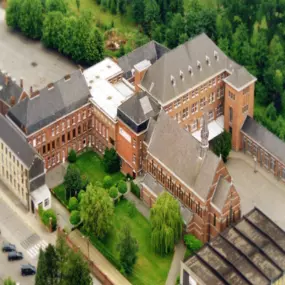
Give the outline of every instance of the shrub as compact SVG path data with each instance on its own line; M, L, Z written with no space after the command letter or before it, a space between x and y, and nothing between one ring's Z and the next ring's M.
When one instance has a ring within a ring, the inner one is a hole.
M73 211L78 209L78 201L76 197L72 197L69 199L68 208L70 211Z
M131 192L139 198L140 198L140 190L139 186L132 181L131 182Z
M82 183L81 189L82 188L84 190L86 190L87 185L89 184L89 180L87 176L86 175L82 175L81 179Z
M80 216L80 212L77 210L73 210L71 213L70 218L69 220L72 225L77 225L80 221L81 220Z
M114 173L119 171L120 169L120 159L116 152L113 148L110 149L106 148L104 153L103 160L103 164L106 172L109 173Z
M125 194L127 191L127 186L126 181L125 183L122 179L120 182L119 180L118 186L118 190L121 194Z
M130 217L134 217L136 215L137 211L137 209L134 202L132 202L128 201L127 210L129 218Z
M75 151L76 150L71 149L68 155L68 161L71 163L75 163L77 159L77 155Z
M49 226L50 224L49 225L50 221L50 217L51 218L52 228L52 230L55 230L56 228L57 222L57 218L54 210L53 209L50 209L43 211L41 218L41 219L44 224L44 225Z
M75 167L68 167L66 175L64 177L64 185L66 190L67 196L68 197L76 196L75 195L76 191L78 193L82 188L82 182L79 170Z
M187 248L193 253L199 250L203 245L203 243L193 235L192 234L188 234L184 236L184 241Z
M224 132L215 138L214 137L213 144L213 151L217 156L221 155L224 162L228 161L227 160L227 158L230 152L232 147L231 140L231 134L225 131Z
M111 177L107 175L107 176L104 177L103 182L103 187L106 189L112 188L111 187L113 184L112 178Z
M118 189L114 186L113 186L109 189L109 193L110 197L114 199L117 198L118 194Z
M78 201L80 202L85 193L85 191L84 190L80 190L79 194L78 195Z

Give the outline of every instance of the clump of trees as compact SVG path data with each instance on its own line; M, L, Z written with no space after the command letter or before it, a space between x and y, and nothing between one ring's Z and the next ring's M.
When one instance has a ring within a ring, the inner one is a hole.
M120 171L120 159L114 148L106 148L104 153L103 160L103 164L106 172L111 174L116 172Z
M6 12L6 21L7 25L21 32L28 37L35 39L41 39L43 43L46 47L56 49L65 55L71 57L74 61L89 64L93 64L103 59L104 55L104 46L103 37L97 29L92 27L92 18L89 12L82 12L79 17L72 14L64 0L49 0L45 1L37 0L9 0Z
M188 234L184 236L184 242L187 248L190 252L190 254L192 254L198 251L203 245L203 243L193 235L192 234Z
M226 162L229 154L231 150L232 146L231 139L231 134L228 132L224 131L223 133L213 139L212 144L214 153L219 156L221 155L224 162Z
M182 232L182 228L183 224L178 201L172 197L168 192L163 192L157 199L157 200L151 209L150 216L150 221L152 230L151 235L151 241L153 248L158 254L163 255L173 251L175 243L181 238Z
M36 278L35 283L37 285L56 284L69 285L92 285L92 280L90 274L89 268L87 263L84 259L80 252L75 252L68 247L63 237L59 235L56 246L49 244L45 250L40 249L40 253L38 262Z
M66 200L68 200L72 197L77 195L80 191L82 188L82 181L79 169L75 167L70 165L68 168L66 173L64 177L64 185L66 193Z

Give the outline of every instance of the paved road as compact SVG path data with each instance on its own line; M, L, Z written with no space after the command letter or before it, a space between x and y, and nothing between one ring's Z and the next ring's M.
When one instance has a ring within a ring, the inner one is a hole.
M5 24L5 11L0 7L0 69L7 71L13 77L19 82L20 77L24 77L24 86L25 90L29 91L31 86L33 86L34 90L44 87L49 83L60 79L60 78L76 69L76 66L64 57L53 51L43 48L39 41L33 41L28 39L17 33L11 31Z

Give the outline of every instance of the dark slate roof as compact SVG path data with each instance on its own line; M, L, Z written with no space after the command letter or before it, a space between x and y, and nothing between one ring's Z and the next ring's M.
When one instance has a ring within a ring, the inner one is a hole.
M152 64L157 60L163 55L169 51L170 50L166 47L160 44L155 41L151 41L146 44L125 55L118 59L118 64L122 69L124 73L124 78L128 79L132 77L132 70L136 64L144 60L149 60Z
M256 122L253 118L252 118L248 116L247 117L243 125L242 130L245 134L255 141L280 160L284 163L285 163L285 143L280 139L260 124Z
M26 129L26 134L30 134L42 128L63 116L77 109L88 102L89 90L84 76L80 70L77 70L70 75L70 79L66 80L63 78L54 83L54 87L50 89L47 87L41 90L40 89L40 94L32 98L26 98L9 110L8 115L21 129Z
M32 166L36 153L34 149L32 147L26 140L19 130L7 119L3 116L0 113L0 137L4 142L23 163L29 168Z
M149 143L148 152L169 168L180 179L194 190L202 199L206 199L208 195L211 184L212 185L215 173L219 163L220 163L220 158L211 151L207 152L206 156L202 160L199 156L200 144L190 133L180 127L176 120L171 118L162 110L159 115Z
M192 88L193 88L209 78L213 77L227 69L230 73L235 72L242 67L226 56L220 48L205 34L203 33L190 40L165 54L151 66L147 70L141 83L142 87L147 91L162 104L166 103ZM248 72L248 82L252 81L252 77ZM175 82L175 85L172 84L171 80L172 76ZM199 60L201 68L199 70L197 63ZM207 63L206 56L209 58L210 64ZM192 69L192 76L189 70L190 66ZM183 77L180 76L181 72L183 73ZM243 78L243 83L247 78ZM217 53L217 58L215 57L215 53Z
M272 284L282 277L285 272L285 232L281 229L269 218L258 209L256 208L241 219L236 225L230 227L220 234L209 243L208 243L194 256L185 261L184 264L199 278L206 284L229 284L233 285L246 284L263 285Z
M210 202L212 203L221 211L222 211L225 204L230 191L231 185L231 183L227 181L224 177L220 177L215 190L212 201Z
M159 113L160 109L160 105L155 102L153 98L143 91L137 93L132 96L118 107L118 109L122 112L137 125L139 125L144 122L148 120L150 118L155 116Z
M163 186L155 180L153 176L151 176L148 172L144 177L141 183L141 185L147 188L152 191L155 196L158 196L165 191Z
M19 99L23 91L21 87L18 85L17 85L10 77L7 86L5 83L5 76L0 70L0 100L4 101L7 105L11 106L11 100L15 100L15 104Z

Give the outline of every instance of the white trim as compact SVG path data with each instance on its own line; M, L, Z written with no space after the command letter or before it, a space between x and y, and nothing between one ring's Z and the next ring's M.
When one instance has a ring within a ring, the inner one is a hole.
M102 112L104 116L105 116L109 119L115 124L117 123L117 117L115 121L114 118L112 118L98 105L97 104L94 100L93 102L93 98L91 98L89 99L91 104L95 105L98 110L98 111Z
M253 83L257 81L257 78L255 78L244 85L238 88L233 85L232 83L228 82L227 78L222 79L223 81L235 90L239 92L241 91Z

